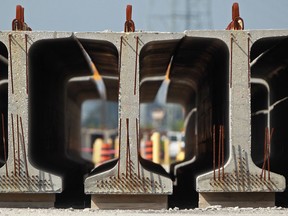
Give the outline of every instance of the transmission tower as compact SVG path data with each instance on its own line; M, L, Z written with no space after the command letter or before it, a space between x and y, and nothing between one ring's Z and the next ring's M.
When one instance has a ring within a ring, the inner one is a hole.
M212 4L211 0L183 0L179 1L175 0L171 0L166 4L170 4L170 12L168 11L164 14L160 14L153 9L156 3L157 4L155 0L150 0L150 5L152 5L149 17L149 27L152 29L159 25L164 26L165 30L174 32L192 29L198 30L199 29L212 29L212 23L211 10Z

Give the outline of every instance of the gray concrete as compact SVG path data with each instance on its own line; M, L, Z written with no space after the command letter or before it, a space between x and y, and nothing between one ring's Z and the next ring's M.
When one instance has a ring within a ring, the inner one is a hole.
M61 178L57 176L45 172L36 168L29 162L28 125L28 76L27 53L31 45L40 38L53 37L53 33L47 33L40 36L38 33L24 32L0 32L0 40L6 45L9 54L8 91L8 139L6 140L8 143L8 159L7 163L8 177L6 174L6 165L0 168L1 183L0 190L1 193L57 193L61 192Z
M124 216L143 216L141 215L150 216L156 216L154 215L163 216L167 216L165 215L174 216L182 215L186 216L199 215L203 216L214 215L240 216L261 215L275 215L273 216L287 215L288 210L283 208L260 208L256 209L248 208L237 208L239 207L231 208L222 208L219 206L214 206L206 209L184 210L180 211L176 209L164 210L157 210L159 211L151 210L140 211L134 210L113 210L115 211L107 210L100 210L86 209L82 210L64 209L21 209L1 208L0 211L1 215L18 215L20 214L24 216L43 216L51 216L60 214L64 216L73 216L79 215L88 216L92 215L107 216L113 215Z
M139 113L140 109L139 98L139 51L143 45L142 35L130 34L122 35L120 40L122 43L119 48L121 54L120 58L121 60L119 96L119 130L120 148L119 159L114 167L96 175L89 176L85 181L85 192L93 194L161 194L168 194L172 193L172 181L167 177L162 176L159 172L148 171L147 168L153 169L153 164L146 168L140 163L138 154L140 145L139 136ZM138 197L132 196L131 199L135 199Z
M271 172L271 180L260 178L261 170L253 162L251 158L251 114L250 109L251 95L249 82L251 78L249 71L249 55L251 47L256 40L264 37L287 36L288 31L257 31L187 31L183 33L154 33L150 32L126 33L101 32L81 33L75 33L76 37L81 38L110 41L115 45L121 55L119 104L120 157L115 166L88 177L85 181L85 192L89 194L157 194L167 195L172 193L172 181L156 168L154 164L144 165L140 163L138 153L139 143L139 54L141 50L148 42L172 39L180 39L185 35L191 37L216 38L221 40L227 45L230 54L229 79L229 121L229 144L230 154L224 168L225 178L214 179L212 171L198 176L196 186L198 192L282 192L286 186L285 177ZM29 162L28 113L29 109L28 104L29 95L27 89L27 76L29 72L27 65L27 53L31 45L41 39L54 38L65 38L71 36L71 32L0 32L0 41L5 44L9 52L8 83L9 90L8 115L8 161L0 170L0 193L60 193L62 186L60 177L37 168ZM9 172L6 177L6 168ZM222 173L223 166L219 171ZM218 176L218 169L215 174ZM201 150L205 152L205 147Z
M197 192L273 192L271 191L279 192L284 191L286 186L284 177L273 173L271 173L271 178L269 182L260 177L261 169L255 166L251 157L251 124L250 101L250 86L249 84L251 77L249 73L249 53L254 37L253 32L241 31L233 31L231 32L227 32L225 39L230 51L230 61L232 60L230 69L229 84L229 134L230 132L229 143L230 153L228 161L224 166L225 179L222 181L222 168L220 169L221 177L219 180L218 175L218 168L216 172L216 180L214 180L213 172L202 175L197 178ZM276 32L271 31L272 36L274 36ZM260 32L255 32L257 38ZM248 44L249 39L253 40Z

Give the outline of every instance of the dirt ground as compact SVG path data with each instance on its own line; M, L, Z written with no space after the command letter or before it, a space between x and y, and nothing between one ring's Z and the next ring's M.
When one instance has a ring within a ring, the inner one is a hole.
M20 209L14 208L0 208L0 215L3 216L13 215L30 216L75 216L73 215L86 216L94 215L101 216L111 216L115 215L120 216L174 216L184 215L182 216L197 215L205 216L212 215L238 216L262 215L270 215L277 216L284 215L288 215L288 209L279 207L267 208L237 208L239 207L231 208L223 208L216 206L207 208L203 209L183 210L174 209L154 211L156 210L143 210L139 211L131 210L99 210L87 209L81 210L71 209L57 209L53 208L49 209L30 209L24 208Z

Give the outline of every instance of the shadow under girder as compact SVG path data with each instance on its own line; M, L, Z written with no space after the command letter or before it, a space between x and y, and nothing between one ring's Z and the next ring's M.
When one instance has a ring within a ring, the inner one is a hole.
M265 127L270 131L274 130L271 140L270 155L270 171L283 175L287 180L288 175L287 162L288 148L287 144L288 140L288 135L287 131L288 125L288 115L287 111L288 107L288 90L287 86L288 76L288 55L287 51L288 45L288 37L273 37L260 39L254 43L251 49L251 120L252 128L251 137L252 141L251 152L253 161L258 167L262 168L264 160ZM276 204L287 208L288 190L283 193L277 193L276 198ZM266 161L266 170L268 169Z
M169 78L170 80L167 96L166 103L174 103L182 105L185 110L186 121L188 122L185 132L185 161L195 158L193 162L179 168L174 174L174 167L178 164L172 164L170 169L172 178L177 180L177 184L173 190L173 194L169 199L169 207L173 207L188 208L197 206L198 200L198 194L195 190L195 181L197 176L212 169L212 129L213 125L223 125L227 129L225 135L225 156L229 153L228 144L228 77L229 53L226 44L221 40L212 38L190 37L184 37L184 39L160 41L153 41L146 44L142 49L140 55L140 103L153 103L160 87L165 77L165 73L172 56L173 56ZM195 107L198 111L189 115ZM186 130L191 129L192 131Z
M81 110L81 103L86 99L99 97L95 83L91 84L91 80L87 82L83 81L75 83L71 82L71 79L81 77L93 77L93 74L85 57L84 58L83 52L73 36L69 38L51 39L40 40L34 43L29 50L29 149L29 159L34 166L41 170L61 176L63 180L63 192L56 197L56 207L73 207L78 208L88 207L90 202L90 198L84 194L84 185L83 181L84 175L88 174L93 167L93 164L83 159L80 154L81 144L80 134ZM78 39L96 66L101 76L114 77L116 80L118 76L118 52L115 46L110 42L99 40ZM109 90L107 95L109 99L115 100L115 94ZM116 86L113 82L111 89L118 89L118 81ZM105 84L110 83L109 79Z
M5 45L1 42L0 43L0 138L1 142L0 147L0 167L2 167L6 163L8 156L8 104L8 51ZM2 141L5 140L5 142ZM3 127L4 124L4 129Z

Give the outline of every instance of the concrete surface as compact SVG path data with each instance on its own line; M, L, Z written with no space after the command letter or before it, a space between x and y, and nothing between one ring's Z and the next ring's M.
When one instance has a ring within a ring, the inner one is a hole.
M13 215L18 215L27 216L25 215L34 216L43 216L41 215L49 216L62 214L60 215L65 216L69 216L78 215L85 216L91 215L108 216L112 215L123 216L135 216L140 215L151 216L156 215L160 216L167 215L171 216L182 215L199 215L203 216L208 215L220 215L235 216L239 215L243 216L254 215L271 215L275 216L286 215L288 214L288 209L283 208L279 207L279 208L275 207L271 208L255 208L257 209L249 208L237 208L239 207L231 208L222 208L219 206L215 206L203 209L185 210L181 210L174 209L153 211L155 210L138 211L108 210L98 210L86 209L82 210L68 209L16 209L6 208L0 209L0 214L4 216Z
M198 69L189 82L192 86L188 90L204 93L199 102L203 102L197 109L198 115L206 116L212 106L211 95L205 92L212 89L206 81L199 90L197 84L199 80L216 77L209 75L204 66L220 50L226 60L227 67L220 80L226 80L227 92L227 121L225 130L229 135L225 140L229 154L225 163L214 172L218 178L213 177L213 171L205 171L202 175L198 175L195 185L198 192L281 192L285 190L286 184L285 180L287 169L280 164L280 172L275 172L271 168L271 178L267 181L260 176L262 170L252 161L251 144L251 104L250 67L250 53L252 45L258 40L266 37L271 38L287 37L287 30L281 31L256 31L186 31L182 33L160 33L154 32L118 33L99 32L93 33L74 33L81 41L92 40L94 44L111 42L116 51L121 56L120 91L119 97L120 111L120 142L121 155L118 164L90 175L85 182L85 192L89 194L99 193L154 194L170 194L172 190L172 181L157 170L155 165L148 164L142 167L138 160L139 132L139 97L140 76L146 73L140 74L141 54L149 58L151 49L155 53L155 45L160 46L161 55L175 46L183 36L187 36L186 45L203 53L193 63L202 63L206 76L197 78L202 70ZM52 53L50 57L57 56L58 51L64 51L57 62L64 62L80 56L75 47L65 51L65 46L72 44L71 32L0 32L0 40L7 48L8 54L8 112L5 116L8 120L7 133L8 158L6 164L0 168L0 193L7 193L59 193L62 189L61 174L68 166L71 171L74 164L82 166L65 155L67 148L65 141L67 137L56 130L61 136L53 136L56 141L46 142L45 132L39 141L32 142L31 134L37 134L36 128L47 130L36 126L31 129L35 133L28 133L28 127L32 121L27 114L32 112L35 119L35 114L31 110L36 107L34 103L28 104L37 88L33 89L31 84L39 83L40 78L34 82L30 78L41 72L55 81L48 71L50 62L44 58L46 69L42 71L40 63L36 63L38 53ZM212 128L212 121L207 121L210 124L199 123L198 137L205 137L202 141L205 145L199 146L199 152L208 155L211 160L212 148L208 146L211 135L207 129ZM50 155L55 155L52 150L45 159L39 157L35 158L27 153L32 152L37 156L40 151L37 147L41 146L51 147L58 142L64 151L55 152L64 159L56 162ZM59 96L57 100L50 100L54 103L61 102L55 115L52 113L53 120L58 123L57 117L61 116L61 123L66 130L69 124L62 119L61 112L64 112L64 99ZM65 76L66 70L72 73L67 65L59 77L87 75L87 71L83 74L77 70L71 75ZM81 178L80 184L75 181L77 186L82 186L82 171L75 175L69 174ZM124 182L118 190L118 180L114 182L115 175ZM181 81L190 77L183 74L176 79ZM74 184L74 179L68 174L65 178ZM47 122L42 122L50 127L52 123L48 115ZM55 39L53 43L46 42L41 39ZM16 209L9 209L17 214L23 210ZM154 181L143 184L143 178ZM63 168L58 167L63 161L67 162ZM48 94L39 95L47 101ZM190 62L187 57L184 63L188 67ZM277 155L271 154L271 159L278 159ZM64 91L59 80L58 88ZM195 45L195 41L201 45L201 49ZM183 57L187 50L182 47ZM206 122L204 117L197 122ZM106 184L105 180L109 180L111 184ZM168 55L163 60L172 58ZM57 67L55 74L61 70ZM146 65L150 64L153 60L149 60ZM152 76L148 72L146 77ZM42 210L50 212L55 210ZM274 66L279 66L277 61ZM75 52L75 56L69 54ZM30 61L32 66L28 68ZM193 104L189 103L191 109ZM167 211L162 214L171 213ZM209 109L205 108L207 104ZM153 176L149 177L152 172Z

